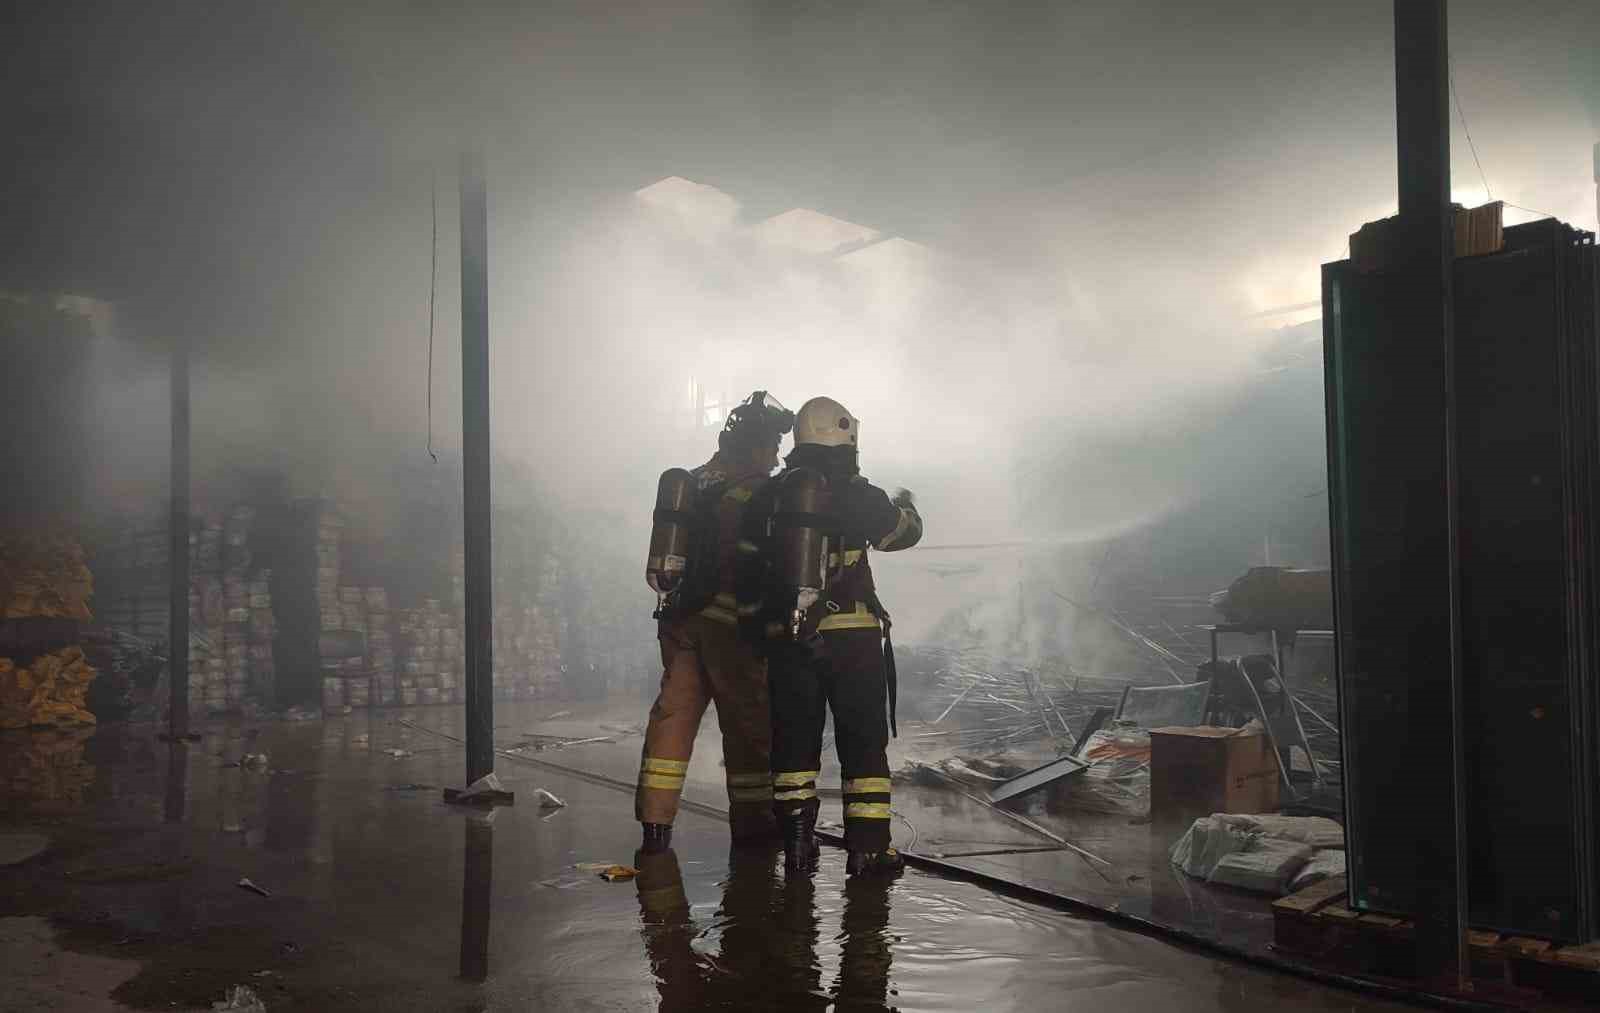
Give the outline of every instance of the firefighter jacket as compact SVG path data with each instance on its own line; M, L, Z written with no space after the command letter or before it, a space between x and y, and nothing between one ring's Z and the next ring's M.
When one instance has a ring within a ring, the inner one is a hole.
M787 635L787 616L792 604L773 580L770 557L771 521L782 476L797 467L813 467L829 479L831 533L828 583L816 606L810 609L801 630L801 641L832 630L884 628L888 616L877 596L869 559L869 550L896 551L914 546L922 535L922 520L908 496L893 498L855 471L853 452L848 457L836 452L854 448L828 448L801 444L786 458L786 469L752 496L738 540L739 563L736 573L736 595L741 626L748 638L766 641Z
M765 469L731 466L719 452L712 459L691 472L695 479L694 511L696 515L693 569L671 618L700 615L728 626L737 625L737 606L735 590L738 539L746 507L768 482L769 472Z

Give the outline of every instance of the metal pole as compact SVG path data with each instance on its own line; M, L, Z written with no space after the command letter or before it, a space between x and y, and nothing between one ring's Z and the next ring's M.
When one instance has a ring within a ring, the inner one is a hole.
M1400 262L1410 299L1405 303L1407 329L1417 342L1437 342L1442 354L1444 487L1447 551L1448 644L1437 665L1416 666L1408 675L1408 715L1413 745L1412 774L1418 808L1411 823L1415 838L1415 916L1418 978L1467 988L1470 971L1466 947L1467 877L1462 736L1463 694L1460 652L1459 553L1457 506L1456 404L1453 321L1454 216L1450 201L1447 0L1394 0L1395 31ZM1448 701L1447 721L1439 721L1440 701Z
M178 742L190 737L189 687L189 596L190 574L189 534L190 519L190 349L187 337L175 337L171 352L170 375L170 424L171 428L169 542L169 738Z
M468 151L462 155L460 182L461 300L462 378L466 676L465 696L467 785L493 771L493 740L490 449L490 407L487 269L487 198L482 152Z

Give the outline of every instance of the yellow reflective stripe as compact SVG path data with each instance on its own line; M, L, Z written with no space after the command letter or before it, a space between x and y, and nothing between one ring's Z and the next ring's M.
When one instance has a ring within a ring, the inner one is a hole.
M741 539L736 544L736 550L741 553L750 554L759 553L760 549L759 545L752 541L747 539Z
M739 773L729 772L726 776L726 781L729 786L746 786L769 785L773 782L770 772L762 771L761 772Z
M852 612L844 612L832 614L822 619L818 625L818 631L860 629L879 629L880 625L878 618L867 609L864 603L858 602Z
M686 778L682 775L669 775L641 772L638 781L639 787L675 791L680 791L684 786Z
M821 771L801 771L779 772L775 773L773 782L776 787L797 787L815 781L819 775Z
M887 819L891 818L890 805L886 803L875 803L853 802L845 805L845 815L847 819L853 818L872 819Z
M774 800L774 791L768 786L763 785L754 787L728 787L728 796L731 802L739 803L760 802Z
M685 774L689 767L689 761L649 757L643 757L640 771L663 774Z
M786 801L807 800L817 798L817 791L813 788L800 788L790 790L774 791L771 797L776 801Z
M736 597L732 593L724 592L718 592L713 599L714 603L730 608L737 608L738 604Z
M724 498L736 501L741 503L749 501L753 495L753 490L742 486L737 486L730 489L724 494Z
M873 778L846 779L843 786L843 793L847 795L852 794L891 793L891 778L871 777Z
M905 507L899 507L900 516L895 529L877 543L879 548L891 552L896 543L907 535L913 527L920 527L920 517L912 509Z
M865 554L865 550L858 549L844 550L842 557L843 566L848 567L856 565L861 561ZM828 558L830 566L840 565L841 559L840 553L830 553Z
M733 612L715 605L704 608L699 614L702 617L717 622L729 625L737 625L738 616Z

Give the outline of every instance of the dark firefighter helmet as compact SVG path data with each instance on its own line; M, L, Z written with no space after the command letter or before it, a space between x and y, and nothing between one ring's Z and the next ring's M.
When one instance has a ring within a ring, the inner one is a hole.
M757 389L744 401L730 411L724 428L719 437L719 446L724 449L739 447L753 447L777 442L793 429L795 416L766 391Z

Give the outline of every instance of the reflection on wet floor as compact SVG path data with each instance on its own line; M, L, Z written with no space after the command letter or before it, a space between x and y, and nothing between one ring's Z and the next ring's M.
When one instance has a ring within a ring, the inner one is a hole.
M0 869L0 916L49 916L60 945L139 961L139 973L115 988L114 999L138 1009L206 1008L235 983L253 984L272 1010L932 1010L1254 1010L1277 1005L1316 1010L1394 1008L1357 995L1209 957L913 869L895 881L846 882L842 852L827 848L815 878L786 879L777 849L729 849L724 825L693 813L680 816L673 851L640 855L628 793L522 764L502 765L500 777L521 796L546 786L570 804L552 813L521 804L486 817L441 804L437 786L460 783L460 750L396 723L400 716L448 729L460 715L437 708L317 722L208 727L200 745L160 745L152 728L104 728L77 746L86 783L64 797L53 780L12 781L2 811L5 829L46 828L56 844L21 868ZM956 849L1010 838L958 811L939 818L931 807L920 814L923 833ZM633 882L605 883L580 863L631 861L640 873ZM637 739L582 748L611 750L606 761L624 769L637 763ZM507 708L507 720L537 724L531 709ZM270 758L264 767L236 765L246 752ZM237 887L242 877L266 887L267 898ZM23 750L24 737L10 737L1 749Z

